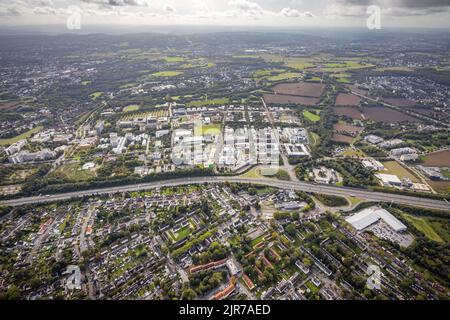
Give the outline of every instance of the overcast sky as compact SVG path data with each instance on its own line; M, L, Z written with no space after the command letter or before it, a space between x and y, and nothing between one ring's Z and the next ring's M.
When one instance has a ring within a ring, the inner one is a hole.
M65 24L68 17L75 10L80 10L83 24L121 25L138 25L142 24L151 25L219 25L242 26L278 26L282 27L311 26L346 26L365 27L367 16L366 12L368 5L377 4L382 9L382 27L441 27L450 28L450 0L0 0L0 25Z

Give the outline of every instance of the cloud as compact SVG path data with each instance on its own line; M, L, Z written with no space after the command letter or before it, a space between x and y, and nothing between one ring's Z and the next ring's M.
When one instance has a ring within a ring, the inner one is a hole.
M175 13L176 11L176 10L173 6L169 5L167 5L167 4L163 6L163 11L166 12L171 13Z
M248 16L260 16L264 15L264 11L263 9L258 3L247 0L230 0L228 3L229 6L238 13Z
M15 7L10 7L5 9L1 11L0 12L0 17L15 17L20 16L23 14Z
M307 12L300 12L299 10L290 8L284 8L280 11L280 15L290 18L299 18L306 17L310 18L315 16L310 12L306 11Z
M47 15L56 14L57 12L57 10L53 8L49 7L37 7L33 9L33 13L39 15Z
M100 5L104 5L116 7L127 6L137 6L141 7L145 6L149 6L149 1L147 0L80 0L83 2L87 3L91 3Z
M344 17L359 17L366 16L366 10L369 5L378 5L381 9L383 14L387 16L411 16L428 15L443 12L450 8L450 0L334 0L331 4L327 6L324 12L326 16L330 16L335 17L339 16Z

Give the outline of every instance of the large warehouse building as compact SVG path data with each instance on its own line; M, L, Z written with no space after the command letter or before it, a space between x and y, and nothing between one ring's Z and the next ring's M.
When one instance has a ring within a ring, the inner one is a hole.
M362 230L373 224L377 222L381 219L393 229L397 232L406 231L407 227L390 213L386 210L378 207L371 207L365 209L346 219L346 221L358 230Z

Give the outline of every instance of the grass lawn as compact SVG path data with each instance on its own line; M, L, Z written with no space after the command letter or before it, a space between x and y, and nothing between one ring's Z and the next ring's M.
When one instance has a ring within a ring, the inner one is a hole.
M252 248L256 245L257 245L263 241L263 235L261 235L257 237L251 241L250 245Z
M9 145L14 143L23 139L26 139L30 137L34 134L42 130L43 128L43 126L38 126L34 128L15 137L6 139L0 139L0 146Z
M71 163L69 164L65 164L59 167L49 174L49 177L56 178L61 178L68 181L85 181L95 177L95 173L90 170L79 170L80 167L78 163Z
M166 62L183 62L185 59L182 57L165 57L164 60Z
M241 175L240 177L247 178L264 178L264 177L261 173L259 168L252 168L252 169Z
M444 242L442 238L438 235L431 225L428 223L426 219L417 217L410 215L404 214L404 216L407 220L413 224L415 228L424 234L429 239L437 242L442 243Z
M319 77L314 76L307 80L309 82L319 82L323 80Z
M200 134L198 131L199 128L195 128L194 136L195 135L217 135L221 134L221 125L219 124L209 124L205 125L202 125L201 129L202 131Z
M303 113L304 117L308 120L312 122L317 122L322 118L318 115L314 114L307 110L304 110Z
M179 241L187 237L191 232L191 230L189 226L187 226L181 229L177 232L175 238L176 236L176 241Z
M193 101L186 103L187 107L199 107L211 105L220 105L225 104L229 102L229 98L215 98L217 99L205 100Z
M340 154L343 156L347 157L351 157L364 158L368 156L364 153L364 152L359 149L356 149L356 150L350 147L348 147L345 151Z
M347 200L349 200L352 206L355 206L360 203L364 201L364 199L356 197L348 197Z
M83 81L82 80L81 85L86 86L92 84L92 81Z
M309 141L312 146L318 145L320 141L320 139L319 135L314 132L309 131L308 134Z
M90 93L89 97L94 100L95 100L104 94L102 93L104 92L95 92L91 94Z
M386 161L388 162L383 162L383 164L385 168L386 169L381 171L378 173L386 174L390 174L397 175L400 179L409 178L411 181L415 183L419 183L420 181L414 174L399 164L395 161Z
M137 111L141 108L140 107L139 105L129 105L125 107L124 107L122 111L125 112L130 112Z
M175 77L183 74L183 72L179 71L160 71L162 72L157 72L150 75L153 77Z

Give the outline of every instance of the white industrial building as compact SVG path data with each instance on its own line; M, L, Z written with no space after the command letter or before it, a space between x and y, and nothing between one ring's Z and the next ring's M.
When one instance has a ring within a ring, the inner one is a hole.
M371 207L365 209L346 219L346 221L359 231L364 229L379 221L381 219L395 231L400 232L404 231L408 228L405 225L386 210L378 207Z
M402 182L396 175L386 174L376 174L375 176L378 178L383 186L392 187L398 187L402 186Z

